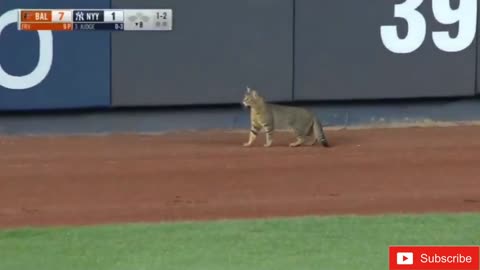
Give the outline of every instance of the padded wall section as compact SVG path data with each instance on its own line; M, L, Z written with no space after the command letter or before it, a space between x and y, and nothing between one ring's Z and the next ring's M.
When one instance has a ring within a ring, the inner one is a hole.
M112 34L112 94L114 106L217 104L232 103L240 103L246 86L259 89L270 101L290 101L292 96L293 40L293 0L165 0L160 2L152 0L113 0L113 8L173 8L173 32L125 32Z
M297 0L295 11L295 81L294 95L295 100L329 100L422 97L465 96L474 95L476 48L476 40L472 39L475 30L476 16L474 9L466 6L462 13L462 32L459 36L458 24L445 25L438 22L449 16L448 6L439 6L435 7L438 18L434 17L432 1L413 0L399 1L371 0L367 1L345 0L326 1L310 0ZM391 34L386 33L382 40L381 27L385 25L398 26L398 39L396 31ZM433 37L435 31L448 31L447 36L456 37L458 34L458 39L451 41L442 33L435 44ZM458 8L458 1L437 1L448 4L452 2L452 8ZM398 18L394 18L395 4ZM470 1L461 1L466 5ZM415 9L416 5L421 3L419 8Z

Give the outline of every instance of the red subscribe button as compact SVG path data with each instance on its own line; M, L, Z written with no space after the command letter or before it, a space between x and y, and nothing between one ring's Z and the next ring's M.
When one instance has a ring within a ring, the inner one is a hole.
M480 247L468 246L393 246L389 248L389 270L401 270L405 269L414 270L428 270L432 269L439 270L448 270L452 269L459 270L480 270L480 265L479 261L480 253Z

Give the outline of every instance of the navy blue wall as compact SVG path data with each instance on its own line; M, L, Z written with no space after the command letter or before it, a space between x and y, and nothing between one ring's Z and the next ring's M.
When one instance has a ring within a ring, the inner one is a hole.
M426 29L423 41L417 49L407 53L394 53L386 48L382 41L381 25L393 25L398 27L399 36L404 39L406 35L412 36L419 33L419 29L412 24L409 29L404 19L394 18L395 5L406 1L370 0L366 1L344 0L327 1L311 0L296 0L295 20L295 100L329 100L428 97L473 96L475 92L476 43L474 39L463 51L447 52L437 48L432 39L432 31L449 31L451 36L455 38L457 25L443 25L433 16L431 0L426 0L418 7L419 15L425 19ZM411 10L408 14L414 14Z
M446 36L437 45L432 37L436 31L447 31L452 39L460 33L458 23L448 24L439 22L451 17L445 2L434 2L446 5L434 14L431 0L386 1L378 0L365 1L349 0L324 1L310 0L165 0L90 0L2 0L0 7L0 26L6 18L6 12L18 8L109 8L111 3L114 8L173 8L173 32L121 32L112 34L105 32L53 32L53 63L45 79L24 89L8 89L18 87L27 81L6 80L0 69L0 110L50 109L96 107L185 105L239 103L246 85L256 88L264 94L269 101L314 101L424 97L447 97L472 96L479 91L478 44L472 26L476 25L478 16L472 6L463 6L461 42L451 41ZM32 72L39 58L39 40L37 32L18 32L15 24L11 24L0 33L0 67L12 75L23 75ZM426 29L418 47L407 53L395 53L387 49L381 34L381 26L397 26L399 39L390 46L402 49L399 45L406 35L417 36L421 32L418 26L419 17ZM417 26L408 27L406 20L394 17L395 5L419 2L418 12L407 8L410 18L417 18ZM451 9L458 7L458 3L472 5L472 0L451 1ZM460 44L461 48L455 51L448 50Z
M53 32L53 61L50 70L44 80L35 86L20 90L9 89L1 86L7 84L12 81L0 81L0 109L5 110L32 109L77 108L86 107L105 107L110 105L110 33L73 33ZM10 24L0 33L0 65L9 74L19 76L25 75L33 71L39 59L39 37L37 32L23 32L17 31L16 24ZM0 15L17 8L109 8L110 0L2 0L0 7Z

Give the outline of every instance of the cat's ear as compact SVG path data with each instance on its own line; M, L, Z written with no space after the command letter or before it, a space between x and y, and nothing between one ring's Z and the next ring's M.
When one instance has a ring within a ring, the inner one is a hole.
M247 93L249 93L251 92L251 90L248 86L246 87Z

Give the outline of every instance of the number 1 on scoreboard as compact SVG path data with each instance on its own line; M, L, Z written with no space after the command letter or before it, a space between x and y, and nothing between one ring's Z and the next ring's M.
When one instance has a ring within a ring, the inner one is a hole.
M123 23L124 21L124 14L123 10L105 10L104 13L104 22L115 23Z

